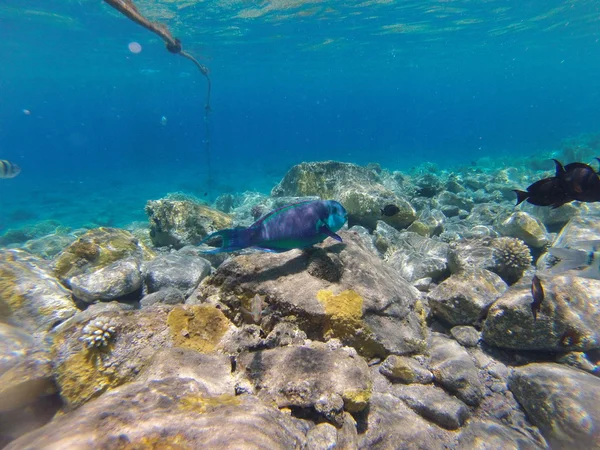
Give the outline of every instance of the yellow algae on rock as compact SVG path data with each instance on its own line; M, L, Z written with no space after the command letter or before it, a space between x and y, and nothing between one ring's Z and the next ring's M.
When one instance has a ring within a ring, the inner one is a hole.
M362 320L362 314L363 298L356 292L352 290L346 290L337 295L329 290L321 290L317 292L317 300L324 306L326 318L324 323L323 336L325 339L338 338L345 344L354 346L359 353L365 356L371 356L381 354L385 354L383 347L378 343L374 339L371 331L368 327Z
M186 307L177 306L168 315L167 320L174 346L188 348L204 353L209 353L214 349L228 330L231 324L224 314L218 309L213 306L207 305L194 305Z
M58 255L53 266L55 276L63 280L85 272L89 268L99 269L105 267L114 262L130 256L138 256L142 259L151 259L155 257L155 253L128 231L115 228L100 227L89 231L85 233Z
M12 311L21 307L24 301L23 296L18 291L16 287L16 280L13 272L0 266L0 320L4 322L6 318L11 315Z
M361 411L367 407L369 403L372 389L370 385L367 389L362 390L349 390L342 393L342 397L344 401L344 409L349 412L357 412Z
M105 366L100 355L97 350L91 350L83 347L82 350L74 354L63 363L56 368L56 377L57 383L60 387L60 393L64 400L71 406L79 406L91 399L98 396L107 390L130 380L125 379L121 379L113 369Z
M194 450L196 447L187 437L179 433L171 435L163 433L155 433L128 441L119 441L119 443L112 447L115 450Z
M214 397L206 397L201 395L193 396L186 396L180 399L179 402L180 408L186 411L202 414L217 407L224 406L236 406L241 404L239 397L229 394L224 394Z

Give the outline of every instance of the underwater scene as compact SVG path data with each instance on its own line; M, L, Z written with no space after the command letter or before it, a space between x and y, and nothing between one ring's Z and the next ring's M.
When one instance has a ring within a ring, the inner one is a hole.
M417 449L421 450L600 449L600 2L589 0L369 0L353 2L306 0L4 0L0 1L0 375L0 449Z

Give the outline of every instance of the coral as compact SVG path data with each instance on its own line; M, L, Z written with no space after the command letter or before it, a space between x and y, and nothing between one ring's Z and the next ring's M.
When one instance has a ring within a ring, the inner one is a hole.
M106 347L111 340L113 339L116 332L116 326L110 321L106 322L102 320L98 319L87 324L82 330L82 336L78 339L88 348L93 348Z
M532 262L532 257L528 246L521 240L517 238L505 237L493 239L492 244L494 260L496 264L494 271L504 279L509 284L514 284L530 266Z

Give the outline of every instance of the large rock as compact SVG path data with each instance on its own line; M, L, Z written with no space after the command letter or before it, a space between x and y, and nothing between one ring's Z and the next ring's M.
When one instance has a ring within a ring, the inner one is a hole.
M525 410L530 420L539 427L542 434L553 449L571 449L575 448L600 449L600 379L582 371L551 363L536 363L514 369L509 379L509 387Z
M371 229L375 228L377 220L382 220L396 228L404 228L412 223L416 218L416 213L413 207L404 199L399 197L392 191L383 186L379 180L378 175L372 170L352 164L333 161L302 163L291 168L281 181L272 191L272 196L318 196L323 199L336 199L348 210L350 226L357 224ZM388 204L394 204L399 207L399 212L392 216L382 216L381 209Z
M143 280L140 269L140 262L132 257L127 259L118 261L95 271L72 277L69 282L74 296L78 299L88 303L100 301L110 301L122 298L141 289Z
M468 405L475 406L479 405L485 394L485 389L479 378L479 373L469 354L458 343L439 334L433 334L430 339L431 358L430 363L436 382L449 392L454 394L460 399Z
M235 320L236 315L241 317L241 308L251 310L252 299L258 294L264 297L268 307L263 308L263 323L273 323L282 320L294 321L307 335L323 339L338 338L346 345L355 347L359 353L366 356L423 352L426 347L425 311L419 299L419 293L368 249L357 234L341 231L344 244L334 244L329 240L308 251L295 250L280 254L258 253L236 256L223 263L214 274L203 281L186 303L208 302L221 304L225 313ZM321 267L310 272L306 268L318 258ZM339 281L329 281L332 271L338 273Z
M343 409L350 412L359 412L367 407L371 393L371 381L367 363L352 350L343 349L329 350L322 344L316 347L298 346L290 346L243 354L238 359L238 366L256 387L259 396L267 401L274 401L278 407L289 407L310 408L322 413L327 418L335 422L340 416Z
M51 258L65 249L69 245L76 240L76 237L70 234L64 233L55 233L27 241L22 248L32 253L45 259Z
M196 245L208 234L218 230L231 227L233 221L229 215L202 204L186 200L176 200L162 199L147 202L145 210L149 218L150 226L150 236L155 246L172 246L176 248L180 248L186 245Z
M244 449L267 448L299 448L304 441L308 425L264 403L254 396L225 394L214 396L207 392L203 385L194 379L172 377L163 379L130 383L114 390L70 413L64 414L45 426L14 441L7 446L7 450L30 448L40 449L77 448L226 448Z
M78 310L69 293L53 276L46 262L24 251L18 250L0 250L0 321L17 326L41 338L54 327L75 314Z
M54 373L63 401L70 406L79 406L104 392L134 379L157 351L166 348L177 347L190 349L204 353L210 353L221 347L226 334L233 331L230 322L222 313L212 306L174 306L154 305L142 310L127 310L117 304L94 304L60 326L53 335L52 346ZM110 325L114 331L105 333L97 346L89 345L86 338L94 336L94 330L102 328L103 324Z
M497 223L496 226L499 232L503 235L520 239L532 247L537 248L542 248L550 243L550 239L546 229L542 222L538 219L525 212L517 211Z
M153 293L168 288L175 288L188 296L198 283L210 273L210 263L206 260L202 258L184 254L174 253L175 254L161 255L158 256L147 264L145 270L145 281L148 288L148 292Z
M520 350L569 351L584 351L600 348L600 280L587 279L566 274L552 277L540 276L545 295L535 321L531 308L532 299L530 278L508 289L491 307L484 325L482 338L488 343L498 347Z
M506 290L507 285L499 276L485 269L470 269L455 274L440 284L428 294L429 305L433 314L453 325L470 325L477 324L481 321L490 305Z
M457 449L482 450L540 450L548 448L543 442L537 442L515 429L490 420L473 420L465 427L461 431L458 441Z
M154 252L145 245L129 232L121 229L103 227L90 230L81 236L56 257L53 263L53 269L55 276L68 285L71 277L95 271L122 259L131 258L139 260L149 260L155 256Z

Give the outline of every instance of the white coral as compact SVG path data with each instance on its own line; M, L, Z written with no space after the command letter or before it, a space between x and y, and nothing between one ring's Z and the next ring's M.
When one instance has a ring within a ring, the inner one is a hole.
M88 348L93 348L106 347L116 332L116 328L109 320L108 322L98 319L88 323L82 330L82 336L78 339Z

